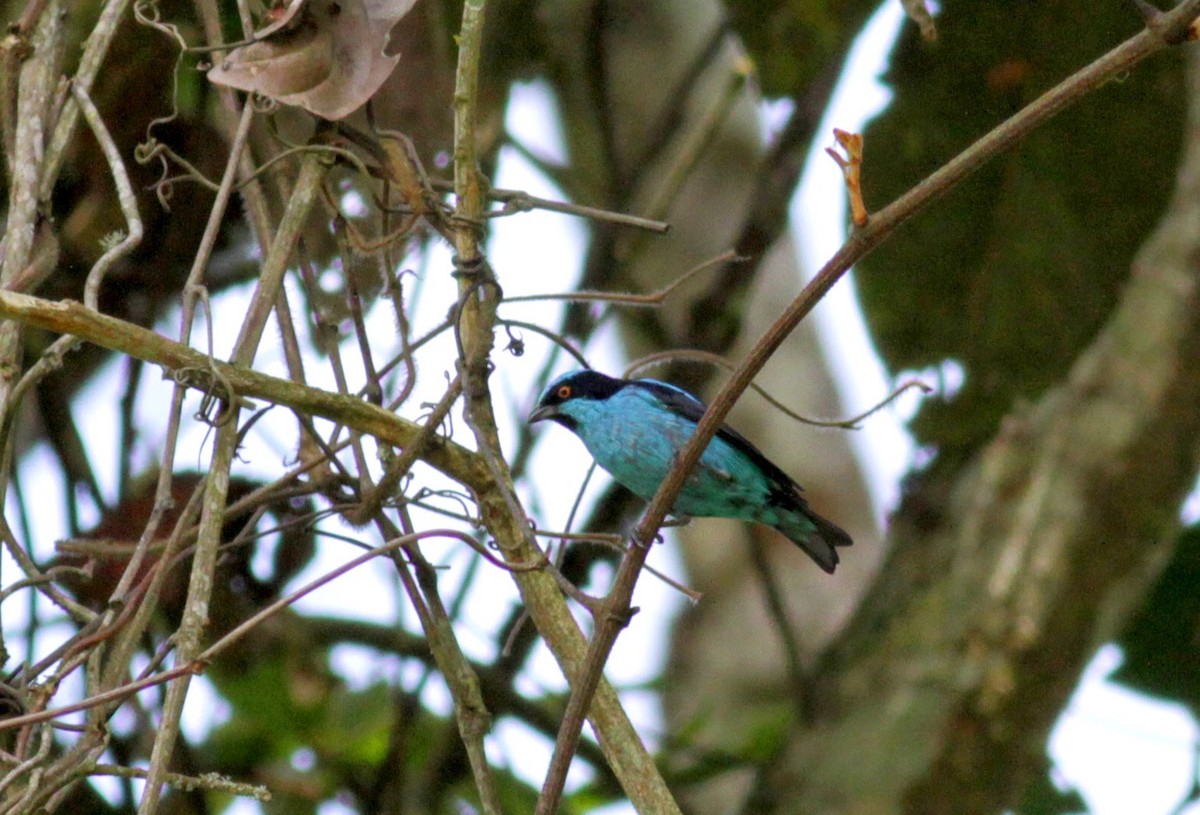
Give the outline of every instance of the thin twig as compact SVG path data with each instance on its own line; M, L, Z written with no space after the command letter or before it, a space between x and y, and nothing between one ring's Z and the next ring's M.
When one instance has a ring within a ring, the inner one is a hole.
M137 202L121 155L104 122L82 83L73 82L71 86L72 96L81 110L100 146L117 190L119 205L128 230L121 240L108 248L95 263L87 276L84 292L84 303L90 308L99 310L99 289L108 271L117 260L133 251L140 243L144 233L144 227L137 208Z
M584 354L560 334L537 324L519 320L503 319L497 319L496 323L509 329L516 328L528 330L547 338L557 347L565 351L579 364L583 367L590 367Z
M460 738L466 750L474 781L484 812L488 815L501 815L503 810L484 747L484 737L491 726L492 717L483 699L478 676L463 653L453 630L452 621L440 597L435 570L423 556L415 542L410 551L420 595L424 598L426 613L421 622L436 662L454 700L455 716ZM412 534L411 522L406 511L399 512L407 533ZM409 578L401 557L394 557L395 562L403 578Z
M409 444L405 446L400 454L387 461L384 474L377 485L368 490L361 496L359 505L346 514L347 520L352 524L363 524L379 510L384 501L395 495L401 479L409 472L461 394L459 379L455 377L442 397L425 420L421 434Z
M226 649L264 621L316 590L372 559L390 553L411 543L429 538L447 538L460 541L479 551L479 543L471 536L455 529L431 529L395 538L358 556L271 603L240 624L196 656L196 664L208 664ZM520 565L524 569L538 569L541 564L534 562Z
M664 221L605 210L599 208L564 202L559 202L534 196L524 192L492 189L489 197L507 204L500 212L488 212L486 217L495 218L540 209L620 225L636 227L657 234L666 234L670 229L670 224Z
M53 603L75 620L82 624L86 624L95 618L95 612L64 594L60 588L53 583L45 580L45 575L38 568L23 546L22 547L13 534L4 515L0 513L0 541L9 554L16 562L29 581Z
M602 292L588 290L562 293L525 295L506 297L504 303L553 300L563 300L573 302L603 302L627 306L656 307L662 304L670 294L696 275L708 269L728 263L741 260L733 250L727 250L694 266L683 274L658 290L647 294Z
M178 664L160 674L143 677L71 704L4 719L0 719L0 731L26 727L113 702L120 702L141 691L187 675L201 674L216 657L264 621L321 587L370 560L409 544L412 540L433 537L447 537L472 544L474 540L457 529L433 529L387 542L343 564L266 606L198 654L186 664Z
M919 379L908 379L893 388L890 394L878 403L862 412L846 419L826 420L811 419L792 410L759 385L751 383L750 388L783 414L796 421L810 426L851 430L860 430L863 421L888 406L908 390L917 389L928 395L934 390ZM736 364L717 354L691 349L677 349L649 354L629 364L622 375L627 378L646 368L675 361L687 361L705 363L731 372L736 370Z
M166 782L177 789L187 791L199 789L255 799L261 802L268 802L271 798L270 792L266 786L235 781L211 772L198 777L170 772L163 777ZM145 779L148 773L142 768L117 765L98 764L91 767L87 774L91 776L112 776L135 779Z

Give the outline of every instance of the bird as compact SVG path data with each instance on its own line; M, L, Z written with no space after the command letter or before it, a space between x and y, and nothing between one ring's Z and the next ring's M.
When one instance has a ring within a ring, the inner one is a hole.
M679 387L653 379L624 379L611 377L590 368L564 373L548 385L528 418L529 423L552 420L576 434L595 460L613 479L644 500L651 500L708 407L701 400ZM812 511L802 493L803 489L741 434L724 424L710 442L676 500L671 513L677 517L723 517L757 522L776 529L806 552L826 573L833 573L840 560L836 549L852 545L852 539L843 529Z

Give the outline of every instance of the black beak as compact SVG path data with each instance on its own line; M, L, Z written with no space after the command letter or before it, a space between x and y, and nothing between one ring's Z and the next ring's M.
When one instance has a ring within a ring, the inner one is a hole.
M551 405L540 405L532 411L527 420L530 423L556 418L559 414L557 406Z

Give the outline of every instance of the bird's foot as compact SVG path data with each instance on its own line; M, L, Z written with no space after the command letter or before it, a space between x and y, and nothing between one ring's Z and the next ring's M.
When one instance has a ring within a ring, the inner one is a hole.
M620 629L627 627L632 618L641 610L636 606L630 606L622 607L616 606L610 601L606 599L597 608L593 610L593 615L598 623L601 619L600 614L603 614L605 618L615 621Z
M690 524L693 519L690 515L681 514L675 515L673 514L664 520L660 528L661 529L682 527ZM664 539L661 533L655 536L655 542L662 543Z
M660 529L679 527L685 526L691 522L693 516L680 514L668 516L660 525ZM647 542L640 539L636 533L630 538L634 544L643 548L648 548L650 543L663 543L664 539L661 533L655 535L652 541Z

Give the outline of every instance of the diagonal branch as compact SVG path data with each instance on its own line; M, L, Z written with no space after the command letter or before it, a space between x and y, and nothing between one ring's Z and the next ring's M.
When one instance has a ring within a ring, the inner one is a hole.
M603 613L598 614L585 668L572 692L539 811L543 815L556 811L558 798L553 788L561 788L579 733L579 726L615 641L632 613L630 600L649 547L692 469L738 398L786 338L851 266L879 245L900 226L992 159L1069 105L1128 70L1152 54L1185 41L1190 23L1200 14L1200 0L1187 0L1171 11L1152 16L1143 30L1059 84L997 127L872 218L850 238L767 331L713 401L632 535L636 545L630 547L618 570Z
M529 562L540 554L530 523L515 492L510 471L503 456L487 381L497 307L502 294L478 242L483 213L485 184L477 162L475 117L485 0L469 0L464 4L455 91L455 173L456 207L453 215L456 275L459 282L459 300L455 316L465 417L474 435L481 459L490 473L494 490L477 494L483 519L508 561ZM644 812L678 813L678 806L611 687L597 679L588 698L591 717L602 750L635 807ZM514 573L520 594L568 680L577 676L586 647L577 623L567 609L556 581L544 571Z

